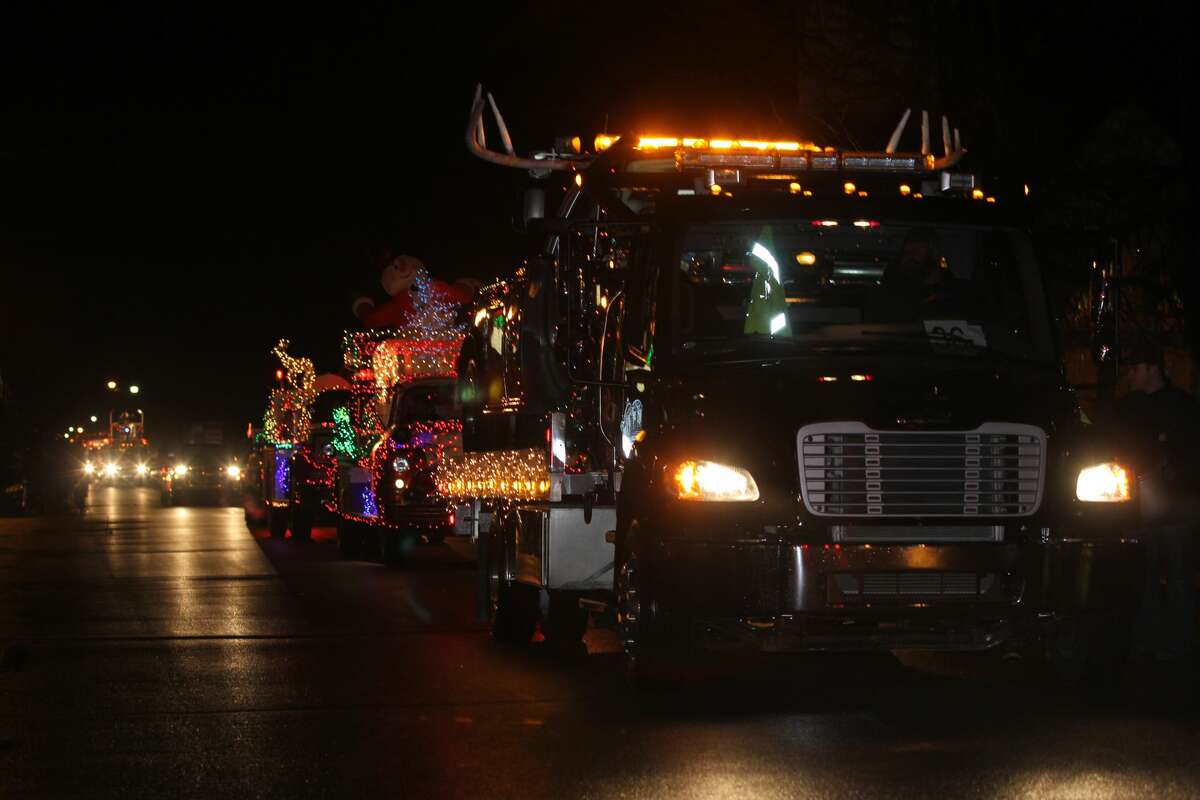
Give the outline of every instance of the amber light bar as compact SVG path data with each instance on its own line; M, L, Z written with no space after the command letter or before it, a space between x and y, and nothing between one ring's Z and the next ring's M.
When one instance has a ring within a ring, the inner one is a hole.
M788 141L771 141L765 140L686 137L640 136L635 147L639 150L673 149L706 150L726 152L795 152L806 151L821 152L822 148L810 142Z

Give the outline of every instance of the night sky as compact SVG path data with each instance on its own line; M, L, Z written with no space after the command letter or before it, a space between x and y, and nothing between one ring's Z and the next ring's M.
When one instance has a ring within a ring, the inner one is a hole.
M293 339L293 353L315 355L319 369L336 368L341 330L354 324L348 308L352 289L369 286L383 252L421 256L439 278L494 275L520 255L521 241L507 223L515 175L471 160L462 144L465 118L476 80L494 90L520 151L547 147L555 134L639 131L789 135L879 148L905 105L927 106L960 120L967 145L1039 180L1050 180L1073 142L1115 110L1132 107L1181 143L1191 79L1190 7L1151 3L1116 11L1081 3L1048 10L1011 3L926 2L901 13L891 3L857 3L849 15L829 13L833 3L690 3L655 6L498 4L481 13L455 3L439 16L415 16L391 4L228 12L163 4L117 9L0 10L0 369L17 403L8 418L58 431L102 411L103 381L139 382L152 435L168 436L190 420L221 419L234 428L261 416L272 369L269 348L282 335ZM829 71L819 23L838 27L840 42L853 41L862 63Z

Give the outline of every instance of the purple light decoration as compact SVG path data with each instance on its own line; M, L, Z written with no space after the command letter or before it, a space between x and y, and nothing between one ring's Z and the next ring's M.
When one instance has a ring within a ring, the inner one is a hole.
M275 462L274 497L278 499L287 497L289 485L290 461L286 456L281 458L277 451Z
M378 516L378 511L375 499L375 494L370 483L363 485L361 497L363 512L364 516L370 517L374 517Z

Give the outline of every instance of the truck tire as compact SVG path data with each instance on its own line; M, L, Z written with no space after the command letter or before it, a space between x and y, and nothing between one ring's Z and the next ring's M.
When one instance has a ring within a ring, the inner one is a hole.
M285 538L288 526L288 508L269 507L268 512L268 530L271 537L281 539Z
M579 606L580 593L565 591L549 591L549 600L547 618L543 627L547 642L555 649L565 654L578 654L581 649L586 653L586 649L583 645L583 638L587 630L588 618L587 611Z
M343 516L339 515L337 520L336 527L338 541L339 555L344 559L356 559L360 557L361 551L361 533L358 523Z
M1129 638L1130 622L1119 615L1089 616L1083 614L1058 620L1045 643L1045 664L1032 666L1035 670L1059 688L1071 691L1112 691L1119 687L1124 666L1129 654Z
M303 502L293 502L290 506L290 524L294 540L301 541L311 541L314 516L311 506Z
M392 529L384 528L379 531L379 546L382 563L389 568L398 569L404 565L405 558L404 547L407 536L403 531Z
M536 588L508 580L506 574L502 544L498 535L491 533L492 539L489 543L489 565L490 613L492 634L495 641L505 644L528 645L532 639L536 629L539 613L539 593Z
M642 554L635 530L630 530L623 538L623 545L616 559L614 583L618 622L617 629L623 645L622 671L626 680L637 690L659 690L670 687L674 678L668 671L669 665L664 641L658 633L655 618L653 575Z

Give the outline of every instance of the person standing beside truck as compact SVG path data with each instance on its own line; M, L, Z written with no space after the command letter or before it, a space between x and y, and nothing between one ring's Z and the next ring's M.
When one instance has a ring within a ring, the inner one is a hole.
M1196 505L1191 499L1200 484L1196 477L1200 450L1200 411L1193 396L1174 386L1165 378L1162 351L1152 342L1144 340L1136 344L1128 359L1132 390L1117 403L1117 424L1135 461L1144 523L1142 534L1146 541L1146 574L1142 600L1135 631L1134 659L1144 662L1153 660L1163 665L1174 678L1183 680L1190 688L1194 644L1195 602L1193 539L1196 523Z

